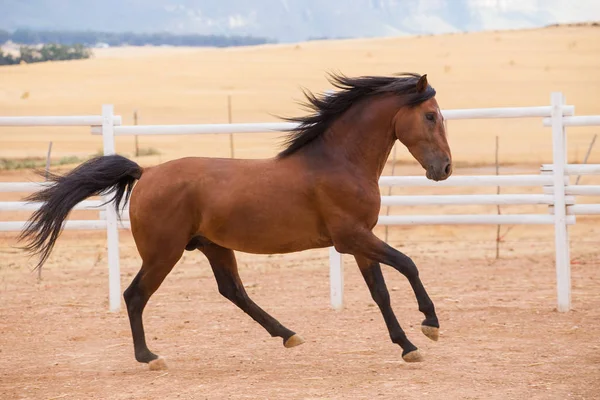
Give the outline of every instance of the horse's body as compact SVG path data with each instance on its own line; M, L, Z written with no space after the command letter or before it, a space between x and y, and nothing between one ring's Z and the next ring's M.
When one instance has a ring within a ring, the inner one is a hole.
M327 235L324 217L318 207L320 203L317 188L319 172L299 168L298 160L290 157L282 160L242 160L199 158L178 159L144 171L131 196L130 217L134 237L143 236L148 229L155 231L154 222L144 217L151 214L158 219L174 219L181 231L181 237L172 239L187 243L191 237L202 236L223 247L249 253L267 254L292 252L319 247L331 246L331 240ZM153 186L156 181L165 182L159 187ZM303 171L292 176L292 171ZM174 180L169 179L173 176L179 176ZM281 236L282 231L289 232Z
M434 307L419 278L417 269L412 260L378 239L371 231L377 222L380 206L379 179L394 142L399 139L426 170L428 178L438 180L447 178L451 172L451 158L440 111L434 98L435 92L427 83L425 76L410 75L401 78L370 77L353 79L337 77L333 81L342 91L321 100L308 95L316 113L296 120L302 124L292 132L287 148L275 158L263 160L238 160L207 158L183 158L145 169L121 156L100 157L86 162L64 177L53 176L56 185L32 195L29 199L46 202L35 214L22 237L29 239L28 250L42 254L39 266L46 260L61 230L62 223L74 205L92 195L114 192L115 205L131 194L129 209L132 233L143 262L140 271L124 294L131 325L136 360L157 365L158 356L147 349L142 321L142 312L147 302L186 250L200 250L206 255L214 272L220 292L252 317L273 336L281 337L288 348L303 343L301 337L285 327L255 304L246 293L237 271L234 250L262 254L286 253L334 245L339 252L354 256L373 297L381 310L392 340L403 348L403 358L407 361L421 360L417 349L406 337L394 315L379 263L389 264L408 278L425 318L421 328L428 337L437 340L439 324Z

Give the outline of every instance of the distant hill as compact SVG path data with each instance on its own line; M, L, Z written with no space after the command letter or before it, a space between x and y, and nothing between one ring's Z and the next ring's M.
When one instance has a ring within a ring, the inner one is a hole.
M0 29L14 30L19 28L124 32L155 32L166 31L180 34L185 33L225 35L247 35L270 38L281 42L298 41L316 38L371 37L411 34L428 34L495 29L533 28L551 24L592 20L600 20L600 0L579 0L572 2L565 0L217 0L32 0L3 0L0 6Z

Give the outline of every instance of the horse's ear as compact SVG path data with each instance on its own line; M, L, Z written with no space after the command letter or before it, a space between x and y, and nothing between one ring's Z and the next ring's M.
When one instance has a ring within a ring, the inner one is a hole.
M425 75L422 75L417 83L416 88L418 93L420 93L424 92L427 88L428 84L427 79L427 74L423 74Z

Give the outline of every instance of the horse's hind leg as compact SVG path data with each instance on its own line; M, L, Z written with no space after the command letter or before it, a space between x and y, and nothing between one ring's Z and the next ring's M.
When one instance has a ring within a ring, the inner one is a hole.
M263 327L273 337L281 337L285 347L293 347L302 344L304 341L301 337L285 327L251 300L247 294L238 273L237 264L233 251L222 247L203 239L197 246L207 257L212 268L218 285L218 289L221 294L235 304Z
M142 317L143 311L150 297L158 288L172 269L183 253L183 246L180 251L172 251L165 255L152 257L150 260L144 260L140 270L124 293L124 297L127 307L134 345L135 357L138 362L146 363L150 363L150 369L163 369L167 366L161 358L149 350L146 343Z

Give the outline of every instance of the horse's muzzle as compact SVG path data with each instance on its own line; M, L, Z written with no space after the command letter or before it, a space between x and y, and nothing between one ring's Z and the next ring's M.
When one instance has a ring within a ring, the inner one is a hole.
M444 180L448 178L452 173L452 165L450 161L443 162L445 163L432 164L427 168L426 173L426 177L431 180L438 181Z

